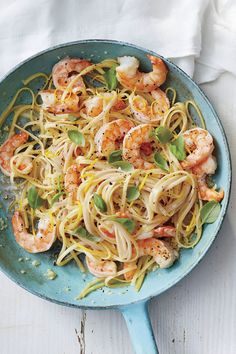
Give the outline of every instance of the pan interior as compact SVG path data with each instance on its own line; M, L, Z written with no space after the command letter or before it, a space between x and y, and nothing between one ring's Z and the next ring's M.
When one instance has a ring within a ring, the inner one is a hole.
M87 307L106 307L122 305L142 300L161 293L177 282L197 264L210 246L219 230L227 207L229 197L231 176L230 159L227 142L220 122L210 104L198 87L190 78L168 60L169 74L165 86L173 86L177 92L177 100L182 101L190 99L195 100L204 115L208 129L215 139L218 164L218 169L215 178L218 185L223 187L225 191L225 197L222 203L221 215L215 223L204 227L203 237L194 249L182 250L180 258L171 269L153 271L146 278L141 290L137 293L132 287L111 289L105 288L92 293L87 297L78 301L76 297L92 277L82 274L73 262L63 267L57 267L53 265L54 257L58 250L57 246L46 253L31 255L18 246L14 240L11 225L11 214L7 211L8 205L6 179L1 176L0 181L0 207L0 227L3 220L9 226L0 232L0 267L11 279L29 291L49 300L70 306ZM145 71L151 70L150 64L146 57L146 53L156 54L135 46L119 42L109 41L90 40L71 43L47 50L21 64L0 82L0 113L4 110L18 89L23 86L22 80L37 72L43 72L50 73L53 65L61 58L68 56L73 57L81 57L90 59L94 62L98 62L106 58L128 55L137 57L141 63L141 69ZM58 276L53 280L48 280L44 275L49 268L55 271ZM40 88L40 82L34 81L33 89ZM21 102L26 102L30 98L26 95L21 98ZM37 268L31 264L36 259L40 264ZM0 141L4 140L4 135L2 135Z

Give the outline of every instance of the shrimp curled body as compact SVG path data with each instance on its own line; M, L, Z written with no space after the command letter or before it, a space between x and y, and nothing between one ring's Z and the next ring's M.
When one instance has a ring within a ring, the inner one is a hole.
M56 88L60 88L62 89L66 88L71 81L83 70L92 65L90 61L78 58L65 58L54 65L52 72L53 83ZM82 77L79 77L73 85L73 91L76 92L80 87L84 88L85 86Z
M10 161L13 156L16 149L25 143L28 139L28 134L24 132L20 132L20 133L14 135L5 141L3 145L0 148L0 165L1 169L4 174L9 175L11 171L10 162Z
M94 96L87 99L84 103L85 109L88 116L89 117L96 117L103 112L103 110L107 107L113 111L118 111L122 110L126 108L126 106L125 102L121 99L117 98L117 96L113 94L115 93L113 92L109 93L104 93L100 96Z
M213 139L211 135L207 130L200 128L195 128L188 130L183 133L184 141L186 150L191 152L181 164L184 169L190 169L201 163L209 157L212 153L214 149Z
M213 188L208 188L206 180L207 175L214 174L217 167L216 160L212 155L214 148L213 138L208 131L201 128L195 128L184 132L183 136L184 136L185 145L186 149L191 151L189 155L186 158L181 164L184 169L191 169L194 175L196 175L198 184L198 193L199 199L208 201L212 200L219 201L223 200L224 194L223 190L218 192Z
M154 237L160 238L165 237L175 237L176 233L176 228L173 226L169 226L165 225L167 226L160 226L152 230L148 231L143 231L137 235L137 239L140 240L146 239Z
M67 169L64 180L65 188L65 189L68 193L72 194L73 199L75 200L76 198L77 189L81 182L80 174L82 169L84 166L73 164Z
M63 94L63 91L59 90L56 91L52 90L44 90L39 93L41 97L42 101L42 106L43 110L50 112L48 113L57 114L63 114L78 113L79 109L79 97L74 93L70 93L62 102L61 98Z
M132 163L135 168L140 169L149 169L154 168L153 164L145 160L141 155L142 148L145 147L145 151L148 151L149 155L149 145L151 143L152 139L150 135L152 131L152 126L148 124L141 124L129 130L129 131L125 136L123 143L123 157L131 163Z
M217 191L213 188L209 188L207 185L206 180L206 175L204 175L199 177L198 176L199 199L207 201L211 201L213 200L217 202L220 202L224 197L224 192L223 190Z
M176 233L176 228L173 226L161 226L154 229L154 235L158 237L175 237Z
M56 238L55 228L50 222L49 218L45 217L45 218L39 220L38 226L38 230L35 236L27 232L25 227L24 222L22 217L17 210L12 217L12 223L14 235L17 243L27 251L31 253L37 253L44 252L50 249Z
M118 119L114 121L113 121L102 126L98 131L95 136L95 143L97 148L97 152L99 156L107 156L113 151L119 148L120 143L126 135L127 133L134 125L132 122L125 119Z
M167 76L168 70L165 64L162 59L156 57L151 55L146 55L150 61L152 65L153 71L146 73L138 71L139 61L134 57L126 56L118 58L119 66L117 66L116 71L118 81L125 87L131 90L135 90L145 92L150 92L154 90L165 82Z
M151 94L154 99L152 105L149 105L146 99L138 95L131 94L129 98L129 100L131 111L134 115L137 121L139 121L143 123L154 123L158 122L163 118L167 111L170 107L170 103L168 98L165 93L161 89L157 89L151 92Z
M217 166L216 160L214 156L210 155L207 160L193 168L192 172L196 175L198 183L198 191L199 199L207 201L215 200L215 201L219 202L223 199L224 195L224 191L223 190L217 191L213 188L209 188L207 184L206 179L207 175L211 175L215 173Z
M150 239L140 240L137 241L139 250L139 256L141 256L148 255L153 257L155 261L159 266L161 268L167 268L171 266L178 257L178 252L173 249L167 242L159 240L155 238L148 238Z
M174 262L178 257L178 252L171 247L168 242L166 242L153 237L144 239L137 241L139 253L139 257L146 255L152 256L157 264L158 264L160 268L167 268L171 267ZM132 280L137 268L136 261L129 262L124 262L123 269L128 271L124 275L125 280L130 281ZM169 237L175 236L176 231L174 227L170 226L163 226L165 227L160 227L155 230L155 234L161 237Z
M116 263L112 261L106 260L92 261L87 255L86 260L86 262L89 272L95 276L99 278L104 278L110 276L115 276L117 269Z

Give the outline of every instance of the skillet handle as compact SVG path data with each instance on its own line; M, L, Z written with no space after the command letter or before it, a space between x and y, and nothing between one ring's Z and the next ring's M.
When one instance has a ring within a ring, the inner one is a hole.
M120 309L126 321L126 322L136 354L159 354L156 344L151 324L148 311L148 302L142 302L128 306L121 307Z

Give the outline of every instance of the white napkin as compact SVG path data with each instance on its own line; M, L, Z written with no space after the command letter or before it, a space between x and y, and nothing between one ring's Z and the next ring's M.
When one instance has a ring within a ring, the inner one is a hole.
M236 40L235 26L236 4L231 0L220 0L220 4L208 3L209 0L168 0L89 0L39 0L35 1L29 0L0 0L1 11L0 16L0 76L4 75L8 70L19 62L36 53L53 45L74 40L93 38L117 39L140 45L171 59L192 77L195 71L195 80L202 82L214 79L222 72L227 70L236 73Z
M195 75L194 75L198 82L202 82L211 81L217 78L222 73L226 71L230 72L236 75L236 0L215 0L210 3L207 9L202 25L202 48L199 59L197 57L197 63L195 67Z

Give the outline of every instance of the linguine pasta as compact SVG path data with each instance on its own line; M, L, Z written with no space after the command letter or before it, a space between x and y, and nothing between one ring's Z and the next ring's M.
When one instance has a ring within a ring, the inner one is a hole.
M115 262L115 272L94 279L80 294L80 298L105 285L111 287L132 284L139 290L147 273L158 265L152 255L140 253L139 246L143 240L156 236L154 230L159 227L170 226L175 232L174 236L164 239L176 254L180 248L193 248L200 239L202 234L200 211L204 202L198 197L198 181L192 170L183 169L178 155L171 146L186 131L196 126L189 111L192 105L202 122L202 128L205 128L204 120L198 107L194 101L180 102L176 101L176 90L169 86L165 92L171 102L159 120L151 120L156 111L156 102L151 93L128 89L119 84L113 89L108 89L106 72L117 66L117 60L110 59L87 67L72 77L62 92L53 86L52 77L42 73L36 73L24 81L24 87L18 91L12 101L0 117L0 122L2 126L9 115L13 115L9 138L16 132L24 132L28 134L28 140L16 148L10 160L10 170L8 174L12 185L17 186L14 208L21 214L26 231L36 237L39 220L45 219L49 220L48 229L53 228L55 235L61 246L56 262L57 266L63 266L74 260L82 273L87 270L84 255L95 266L101 261ZM148 169L138 168L122 157L122 141L116 141L117 148L104 157L97 153L96 134L105 124L119 120L129 120L134 127L140 125L131 109L130 102L132 96L140 114L146 112L148 105L152 138L151 143L140 150L140 155L153 167ZM41 91L50 92L53 107L62 110L57 113L44 104L40 95L29 88L32 82L39 78L45 81ZM79 180L72 193L72 182L66 188L66 178L70 173L69 167L76 165ZM75 96L78 101L78 112L63 112L63 108L70 104ZM162 142L157 133L158 127L164 127L170 136L168 142ZM29 104L18 104L18 98L27 92L32 100ZM73 90L78 78L83 78L85 85ZM33 189L36 200L33 207L29 197L29 191ZM89 103L92 98L96 98L97 102L91 110ZM116 102L122 102L121 106L116 107ZM133 277L127 277L130 271ZM159 153L155 160L155 152ZM94 113L93 108L99 110Z

